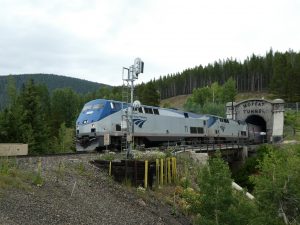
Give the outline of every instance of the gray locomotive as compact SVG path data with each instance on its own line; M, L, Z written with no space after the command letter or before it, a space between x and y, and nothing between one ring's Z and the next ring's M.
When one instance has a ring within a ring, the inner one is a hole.
M132 117L134 133L134 142L138 145L155 146L166 143L175 143L179 142L194 143L224 143L242 141L256 142L260 140L258 137L260 132L259 127L239 121L236 121L211 115L203 115L179 110L141 105L133 107ZM128 104L117 101L101 99L96 99L85 104L76 122L76 133L77 143L76 147L77 151L89 151L104 148L104 136L109 134L110 140L110 145L120 149L121 142L124 135L122 120L124 114L124 110L129 110Z

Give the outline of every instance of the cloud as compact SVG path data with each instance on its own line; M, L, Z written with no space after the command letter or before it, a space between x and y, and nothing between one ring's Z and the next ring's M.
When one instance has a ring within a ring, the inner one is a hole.
M297 0L278 1L263 1L255 0L246 2L235 0L222 1L218 0L205 1L201 0L190 0L186 1L174 0L161 1L157 0L146 1L130 0L68 0L1 0L0 17L0 74L33 73L52 73L72 76L98 82L114 85L122 84L121 75L122 66L131 66L136 57L141 57L145 64L145 74L141 75L138 82L147 81L159 76L177 72L200 64L205 65L214 61L231 57L242 60L253 53L258 54L263 54L271 47L275 50L285 51L292 47L296 52L300 49L298 24L300 20L299 14L300 4Z

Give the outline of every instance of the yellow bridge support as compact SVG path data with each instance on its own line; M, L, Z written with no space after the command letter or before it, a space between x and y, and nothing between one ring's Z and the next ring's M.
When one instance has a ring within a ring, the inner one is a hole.
M177 172L175 171L177 170L176 159L175 157L170 157L172 158L160 159L156 159L156 183L158 186L162 186L165 184L169 183L169 184L176 181Z
M147 188L148 184L148 160L145 160L145 169L144 184L144 188Z
M109 165L109 176L111 176L112 168L112 162L110 160Z
M152 163L147 160L144 161L144 176L142 179L144 178L144 188L148 188L148 184L153 185L153 178L155 174L156 176L156 185L157 187L162 186L166 184L170 184L176 182L177 176L177 171L176 158L174 157L167 157L169 158L161 159L157 159ZM135 182L138 180L137 173L138 168L137 167L137 162L133 162L135 163L130 163L134 165L133 174L129 176L134 176ZM114 171L112 171L114 163L115 162L109 161L108 168L108 175L110 176L115 175ZM125 178L127 179L128 174L126 173L128 165L126 161L125 168ZM39 162L37 167L41 167L41 162ZM155 172L154 169L154 164L155 166Z

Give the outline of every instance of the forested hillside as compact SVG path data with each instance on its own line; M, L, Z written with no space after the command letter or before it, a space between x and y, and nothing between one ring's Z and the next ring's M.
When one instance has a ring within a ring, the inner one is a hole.
M236 85L238 92L269 92L290 102L293 101L300 101L300 53L290 50L284 53L277 52L273 53L272 49L263 56L253 55L242 62L236 60L231 58L222 61L220 60L206 66L201 65L187 69L180 73L166 75L161 77L158 80L154 80L155 85L161 96L161 99L163 99L179 95L191 94L195 88L199 88L209 86L213 83L216 82L222 85L231 77L236 81Z
M3 110L0 110L0 143L29 143L29 154L38 154L69 151L74 148L75 121L84 104L93 99L97 98L120 99L120 88L116 87L103 87L99 88L95 91L84 94L79 94L70 88L58 88L49 93L47 86L44 84L38 84L32 79L27 80L17 92L15 76L9 76L6 88L9 101L7 105Z
M51 93L54 89L61 88L70 88L74 91L79 94L85 94L89 92L93 92L99 89L103 84L98 83L80 79L64 76L49 74L26 74L22 75L11 75L15 81L17 90L19 91L24 83L26 83L29 79L33 79L36 84L45 84L48 89ZM3 109L7 104L8 100L7 93L7 89L6 91L8 80L8 76L0 76L0 109Z

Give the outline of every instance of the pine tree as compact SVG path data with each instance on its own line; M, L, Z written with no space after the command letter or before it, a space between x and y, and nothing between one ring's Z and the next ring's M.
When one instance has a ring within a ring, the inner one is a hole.
M299 211L300 207L300 190L299 186L300 182L300 158L299 154L300 150L300 145L289 147L283 150L270 149L268 154L266 154L262 161L259 162L259 167L260 173L252 178L255 185L254 194L261 213L257 219L260 224L300 224L300 215Z
M218 157L209 159L209 164L200 171L198 183L201 195L200 196L200 200L199 209L200 217L198 220L198 224L223 224L224 221L228 220L228 216L229 217L233 215L228 215L228 210L234 202L231 185L232 181L230 177L230 172L228 167L221 158L219 155Z
M58 131L58 136L56 137L55 135L52 147L52 152L70 152L74 150L75 148L73 140L74 134L74 129L65 127L65 123L62 123Z
M201 169L199 173L198 184L200 192L198 200L192 206L194 212L199 214L196 223L202 225L220 225L226 224L230 225L253 224L257 224L255 220L257 213L254 202L246 198L243 193L237 193L232 190L232 181L230 171L228 165L222 160L220 152L214 157L209 159L208 165Z
M52 123L52 125L53 135L57 135L57 132L60 127L61 124L65 122L66 127L73 127L74 125L79 112L79 99L77 94L72 90L68 88L63 88L65 89L57 89L53 92L51 100Z
M42 108L41 97L38 95L39 91L38 87L35 85L33 80L29 80L23 87L19 98L20 104L23 110L22 120L21 118L22 124L20 128L22 131L22 138L24 142L29 144L29 152L37 154L47 152L49 149L49 130L48 125L46 121L44 112Z
M222 103L230 102L235 100L235 96L237 95L236 83L232 78L231 76L225 83L223 86L222 101Z
M6 109L1 113L0 122L0 141L2 142L13 143L22 143L22 132L20 128L22 124L21 118L22 120L23 111L22 106L19 104L17 91L16 90L16 86L14 78L10 75L8 78L7 90L9 98L9 103Z
M160 96L157 89L156 88L154 82L151 81L146 84L140 84L137 90L138 99L140 100L142 104L146 105L155 106L159 106L159 102Z

